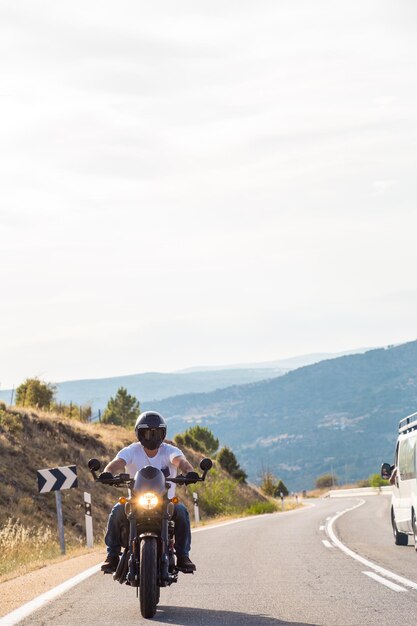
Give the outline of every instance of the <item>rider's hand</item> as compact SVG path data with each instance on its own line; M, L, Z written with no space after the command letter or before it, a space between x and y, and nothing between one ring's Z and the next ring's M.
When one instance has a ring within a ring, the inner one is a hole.
M199 476L197 472L191 471L192 472L187 472L187 474L185 476L186 479L191 480L198 480L199 478Z
M103 472L99 474L98 479L99 480L105 480L114 478L113 474L110 472Z

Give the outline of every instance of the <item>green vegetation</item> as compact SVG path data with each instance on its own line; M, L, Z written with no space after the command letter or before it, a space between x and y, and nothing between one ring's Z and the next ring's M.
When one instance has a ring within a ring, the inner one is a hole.
M338 483L338 477L331 473L326 473L316 479L315 484L318 489L330 488L337 485Z
M129 427L134 425L140 413L140 405L137 399L133 396L128 394L127 389L123 387L120 387L117 392L115 398L111 397L101 419L102 423L107 424L112 424L120 426Z
M262 514L273 513L277 511L278 509L277 505L273 502L269 501L263 502L256 502L246 509L245 513L249 515L257 515Z
M390 484L388 480L383 479L379 473L375 473L370 476L366 479L364 479L357 481L357 487L362 488L370 487L377 488L384 486L388 486Z
M54 402L51 406L50 412L55 414L82 421L90 421L92 414L92 409L90 405L81 405L58 403Z
M244 507L241 506L239 494L236 481L230 478L224 478L215 467L210 472L210 478L197 488L192 488L191 491L197 491L199 499L199 506L210 516L235 514L242 511Z
M6 410L5 404L0 404L0 431L7 432L13 435L16 435L22 432L23 428L21 416L18 411L14 411Z
M370 486L374 488L380 488L380 487L389 485L389 480L387 480L383 479L379 473L376 473L369 477Z
M179 446L183 446L190 447L209 456L214 456L219 446L219 441L208 428L197 425L188 429L183 434L177 434L174 438L175 443Z
M273 475L271 471L266 470L262 473L261 482L261 489L265 495L272 497L281 497L281 492L284 496L288 496L289 492L282 480L278 479Z
M247 474L244 471L239 465L235 456L231 449L228 447L222 447L217 456L217 460L220 466L227 472L236 480L243 483L246 483Z
M49 409L52 403L56 389L51 383L47 383L36 377L26 379L16 390L16 405L24 407L26 406L33 407L40 409Z

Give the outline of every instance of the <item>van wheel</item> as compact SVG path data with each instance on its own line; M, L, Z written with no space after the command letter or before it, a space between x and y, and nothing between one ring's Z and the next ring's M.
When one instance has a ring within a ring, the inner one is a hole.
M394 537L395 543L397 545L405 546L408 545L408 535L399 531L398 530L395 520L395 517L393 509L391 511L391 518Z
M415 511L413 509L412 514L412 524L414 539L415 545L415 549L417 552L417 520Z

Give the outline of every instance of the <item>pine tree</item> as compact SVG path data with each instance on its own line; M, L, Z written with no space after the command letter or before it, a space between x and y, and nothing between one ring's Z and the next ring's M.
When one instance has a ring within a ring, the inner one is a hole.
M217 456L217 460L222 468L229 473L232 477L241 482L244 483L246 482L247 475L240 466L237 461L236 457L231 449L227 447L223 447L219 452Z
M120 387L117 392L115 398L111 397L101 419L102 422L127 427L133 426L140 413L140 405L138 400L133 396L128 394L127 389L123 387Z

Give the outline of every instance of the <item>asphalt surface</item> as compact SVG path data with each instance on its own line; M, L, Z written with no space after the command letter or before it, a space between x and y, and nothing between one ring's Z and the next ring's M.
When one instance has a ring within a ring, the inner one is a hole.
M283 514L267 515L219 527L208 528L193 534L192 556L198 568L195 575L180 575L179 583L161 591L161 599L156 616L151 620L142 619L134 589L114 582L110 576L96 574L21 622L22 626L107 626L138 625L151 623L184 626L304 626L415 625L417 618L417 590L401 586L395 590L363 573L372 571L333 545L326 533L327 519L357 504L360 498L316 500L311 507ZM389 519L390 497L372 496L365 499L365 504L341 516L334 525L337 536L355 552L384 567L417 583L417 555L413 546L400 547L394 546Z

